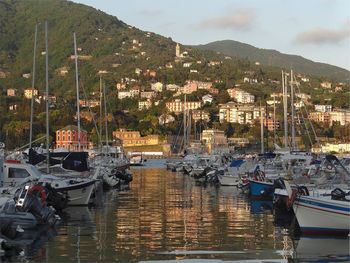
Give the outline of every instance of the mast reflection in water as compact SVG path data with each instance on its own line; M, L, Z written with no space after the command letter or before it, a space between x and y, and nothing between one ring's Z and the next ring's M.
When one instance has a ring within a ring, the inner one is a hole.
M113 190L106 193L103 197L102 207L92 208L70 208L66 213L63 224L57 228L57 236L46 243L32 255L27 255L27 259L42 261L56 262L60 261L65 262L73 261L80 262L124 262L190 259L211 260L222 260L239 261L257 259L269 259L273 261L282 262L292 259L295 255L295 249L286 229L274 226L273 214L270 205L263 203L259 204L251 203L233 187L210 187L196 186L193 178L168 171L162 167L140 167L133 170L133 180L130 186L130 190L118 192Z

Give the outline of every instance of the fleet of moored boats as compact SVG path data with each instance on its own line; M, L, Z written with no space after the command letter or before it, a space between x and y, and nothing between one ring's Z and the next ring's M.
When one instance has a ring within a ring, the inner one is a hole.
M272 200L276 209L283 210L289 213L293 210L302 234L349 235L350 223L350 158L339 159L333 155L317 156L307 152L278 149L275 153L269 153L256 155L236 156L225 154L190 154L181 159L167 160L167 169L177 172L181 171L186 175L191 175L198 184L219 184L225 186L236 186L253 200Z
M253 200L272 200L275 208L288 213L293 212L303 234L349 235L350 223L350 158L339 159L332 155L316 156L306 152L298 151L289 151L280 149L274 153L235 156L231 154L188 154L182 158L168 159L166 163L167 169L187 175L192 176L197 183L203 185L209 184L236 187L248 195ZM43 158L47 155L35 148L27 152L21 153L20 157L9 156L5 157L2 150L0 156L0 173L1 177L0 200L0 242L2 251L10 250L25 238L34 229L38 226L54 226L61 220L60 213L69 206L94 204L104 189L120 189L128 186L132 179L132 175L129 169L130 160L124 155L110 149L106 149L89 155L85 152L62 152L50 153L50 158ZM142 165L141 160L132 161L132 165Z
M90 155L86 152L56 152L50 153L50 157L47 163L46 154L38 148L12 156L5 157L3 149L0 149L0 178L1 182L0 193L0 252L12 251L17 245L27 241L26 236L39 226L54 226L61 220L60 213L70 206L85 206L99 202L103 190L110 189L122 189L128 186L133 179L129 167L129 159L110 148Z

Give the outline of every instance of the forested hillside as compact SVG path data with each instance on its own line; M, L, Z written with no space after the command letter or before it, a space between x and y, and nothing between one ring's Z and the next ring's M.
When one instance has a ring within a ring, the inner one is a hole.
M181 114L173 114L175 121L162 126L157 119L161 115L167 113L166 103L175 99L183 99L183 94L174 98L175 92L165 89L166 85L173 84L182 87L191 80L209 82L216 91L212 95L214 101L201 107L210 114L210 121L199 124L204 128L234 129L234 136L248 135L254 137L254 127L237 125L233 128L226 123L219 123L219 106L230 101L227 89L237 86L255 96L256 103L264 103L269 99L272 92L280 92L281 69L290 70L289 66L280 66L256 65L255 60L264 60L264 56L250 61L249 55L235 56L226 55L226 50L205 50L180 44L180 55L175 57L176 42L155 33L142 31L121 21L117 18L88 6L67 1L55 0L32 0L28 1L0 0L0 91L0 141L5 141L10 148L22 145L28 142L30 111L30 100L24 97L24 90L31 87L32 76L34 35L35 25L38 24L38 34L36 63L35 86L39 93L34 105L34 135L39 138L45 131L45 104L43 98L45 87L45 55L44 22L48 20L49 66L49 83L50 95L56 97L50 108L51 137L54 138L54 131L66 125L76 123L76 98L73 32L76 32L79 60L80 98L86 100L98 100L100 77L106 85L109 128L110 133L117 128L126 128L140 131L142 135L151 134L159 134L164 136L178 134L181 126ZM329 103L336 107L349 108L349 97L348 86L343 86L344 90L341 97L334 89L328 90L320 89L320 82L332 80L326 76L314 76L298 68L299 78L305 77L311 80L300 85L300 91L309 94L311 98L310 103ZM140 96L118 99L118 93L121 88L126 91L137 88L141 91L151 91L151 84L162 83L165 87L151 99L152 107L139 110ZM82 112L82 125L88 132L93 141L97 140L96 125L104 120L99 114L100 110L97 105L90 113L85 107ZM200 101L209 91L199 90L187 96L187 100ZM15 90L15 95L8 95L9 88ZM255 83L246 83L245 78L256 81ZM285 57L286 61L294 57Z

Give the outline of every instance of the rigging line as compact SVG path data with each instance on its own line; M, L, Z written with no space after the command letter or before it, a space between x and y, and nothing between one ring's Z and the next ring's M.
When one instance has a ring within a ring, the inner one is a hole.
M11 151L6 155L11 155L18 151L19 151L27 147L28 145L29 147L29 143L27 144L26 144L17 148L16 148L12 151ZM32 141L32 143L36 143L36 142L41 140L47 137L45 136L47 135L45 135L41 137L36 139L37 140Z
M311 127L317 143L320 144L320 143L315 130L313 125L309 118L308 118L307 118L310 124ZM309 116L309 114L306 107L305 106L303 107L307 115L307 117ZM298 92L301 93L300 91L300 87L298 82L297 84ZM304 105L305 105L304 101L303 104Z
M305 118L303 112L301 111L299 111L303 121L304 126L310 142L311 146L313 145L312 139L308 128L306 124ZM304 102L301 100L303 104L304 106Z
M312 139L308 128L307 128L304 115L302 111L302 110L299 109L297 112L297 115L300 126L300 130L302 130L302 125L300 121L300 115L301 115L303 123L304 126L310 142L311 148L313 144L312 141ZM299 101L298 101L300 105L302 105L303 108L305 104L302 98L298 97L299 99ZM297 85L299 94L301 93L300 90L300 89L297 82L294 83Z
M301 115L303 123L305 127L305 131L306 131L310 144L311 148L313 145L310 133L306 125L304 116L302 112L300 111L297 116L298 116L298 120L300 124L300 115ZM301 132L302 131L302 127L300 127ZM301 124L300 126L302 126Z
M181 131L183 126L183 122L181 122L181 124L178 130L177 136L175 137L174 142L172 146L173 149L175 149L175 147L177 144L177 142L180 136ZM181 149L183 142L183 138L181 140L180 147Z
M114 125L115 124L117 127L117 123L115 118L113 114L111 114L112 120ZM110 108L112 108L109 101L108 100L104 103L107 103L108 108L112 109Z
M37 42L37 38L38 24L36 24L35 27L34 43L33 58L32 78L32 83L31 96L32 94L31 101L31 106L30 119L30 123L29 148L33 147L32 146L33 128L33 123L34 105L34 90L35 82L36 64L36 56Z
M97 124L95 120L95 117L92 110L90 106L90 103L87 103L89 112L92 118L93 123L96 130L96 132L99 139L101 136L101 135L97 126ZM84 86L83 80L80 79L80 86L83 92L84 99L87 101L88 101L88 99ZM101 105L100 106L101 108Z

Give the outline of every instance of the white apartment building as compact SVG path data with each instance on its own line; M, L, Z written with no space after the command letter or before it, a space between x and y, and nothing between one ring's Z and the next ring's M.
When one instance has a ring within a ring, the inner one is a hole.
M192 110L200 108L202 106L202 102L200 101L188 101L185 103L180 100L181 99L177 99L169 103L168 101L166 104L166 108L167 108L169 112L180 113L184 111L184 108L188 110Z
M156 93L153 91L143 91L141 92L140 93L140 98L143 99L151 99L155 97L156 97Z
M134 96L134 94L132 92L128 91L118 91L118 99L131 98L135 97Z
M252 124L254 120L259 119L260 117L260 111L261 109L264 113L265 112L264 108L257 107L253 105L240 105L233 102L229 102L229 103L222 105L219 110L219 120L221 123L227 121L225 122L244 124Z
M315 109L315 111L322 112L331 112L332 110L332 105L328 105L322 104L320 105L314 105Z
M145 101L139 101L138 104L138 108L140 111L145 109L149 109L152 105L152 102L149 100Z
M176 91L181 87L175 84L167 84L166 86L166 90L172 91Z
M330 113L330 122L331 124L335 122L339 122L341 126L342 125L345 125L350 124L350 110L340 109L336 109L338 110L332 111Z
M227 91L230 97L234 99L239 103L254 103L255 99L255 96L247 92L237 88L232 88L234 89L228 89Z

